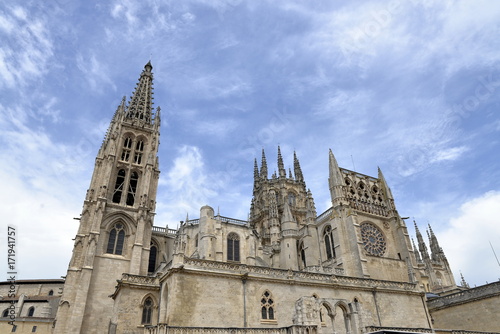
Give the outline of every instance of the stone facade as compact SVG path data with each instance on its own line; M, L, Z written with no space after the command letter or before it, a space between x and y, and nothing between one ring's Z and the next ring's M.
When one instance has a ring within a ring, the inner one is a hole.
M52 333L55 319L61 295L63 290L64 280L60 279L52 280L20 280L13 282L0 282L0 333L9 333L14 331L13 325L15 325L15 333Z
M329 183L332 206L322 214L317 214L312 193L306 186L298 157L295 153L293 173L285 170L279 146L277 157L277 171L269 177L266 155L263 150L260 166L255 159L253 196L248 221L224 217L208 206L200 208L200 218L183 220L176 230L153 225L159 170L157 154L159 145L160 109L152 110L152 65L147 63L129 103L123 100L115 113L96 159L95 168L83 206L79 227L57 315L54 333L164 333L171 332L222 333L228 330L261 333L365 333L377 328L403 328L416 331L432 331L432 322L425 303L425 292L456 288L450 268L433 232L429 231L430 253L418 231L419 251L412 245L405 222L398 214L391 191L380 169L376 178L339 167L333 153L329 152Z
M500 282L496 282L474 288L429 300L428 304L429 310L435 327L441 329L457 329L473 331L494 332L500 332L500 321L498 315L498 310L500 310Z

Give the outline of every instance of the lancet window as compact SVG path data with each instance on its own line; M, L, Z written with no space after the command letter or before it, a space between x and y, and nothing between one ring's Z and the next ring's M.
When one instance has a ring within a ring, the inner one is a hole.
M327 225L324 231L324 239L327 258L328 259L332 259L336 257L335 250L335 246L333 237L332 233L332 229L330 225Z
M113 203L120 203L122 194L124 187L126 173L124 169L120 169L118 172L115 184L113 196L113 200L112 198Z
M33 317L35 309L34 307L30 307L28 310L28 312L27 316L29 317Z
M109 234L109 236L106 253L120 255L122 255L124 242L125 238L125 234L124 227L122 223L116 223L111 230Z
M227 259L228 261L232 261L239 262L240 260L240 239L237 233L230 233L227 238Z
M134 205L138 181L139 177L137 172L133 171L131 174L129 182L127 197L126 204L130 206Z
M261 301L261 316L262 320L275 320L275 310L274 301L270 292L266 290L262 296Z
M153 305L153 301L151 297L148 297L144 302L143 308L142 311L142 318L141 323L144 324L151 324L152 315Z
M136 144L134 156L134 163L137 164L141 164L142 160L143 153L144 149L144 141L142 140L138 140Z
M157 252L158 250L157 246L152 242L151 241L149 258L148 269L148 273L149 271L151 273L155 271L156 267Z
M132 145L132 138L130 137L126 137L124 140L124 144L122 150L121 160L127 162L129 161Z

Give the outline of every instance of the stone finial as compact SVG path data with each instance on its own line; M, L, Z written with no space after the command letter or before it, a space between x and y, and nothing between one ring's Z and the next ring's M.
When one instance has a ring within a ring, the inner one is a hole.
M301 169L300 164L295 151L294 152L294 169L295 179L298 181L304 181L303 175Z
M280 178L286 178L286 171L284 166L283 159L281 153L280 146L278 146L278 174Z
M261 164L260 177L263 179L267 179L268 175L268 171L266 158L264 149L262 149L262 160Z

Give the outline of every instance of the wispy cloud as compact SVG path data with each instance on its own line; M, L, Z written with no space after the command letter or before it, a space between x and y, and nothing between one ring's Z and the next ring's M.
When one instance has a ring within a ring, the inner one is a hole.
M500 279L500 269L490 245L490 241L497 255L500 251L500 225L497 218L500 214L500 192L496 191L491 191L480 196L469 200L463 204L447 226L443 228L439 231L438 238L442 246L447 245L444 249L457 278L459 269L464 275L467 280L476 284L483 284L487 281L492 282Z
M0 14L0 33L4 42L0 47L0 83L0 88L6 87L11 88L17 86L23 86L31 81L39 79L49 68L49 64L50 60L53 55L53 44L50 32L46 26L46 19L44 15L37 15L27 12L24 8L17 6L6 6L4 12Z

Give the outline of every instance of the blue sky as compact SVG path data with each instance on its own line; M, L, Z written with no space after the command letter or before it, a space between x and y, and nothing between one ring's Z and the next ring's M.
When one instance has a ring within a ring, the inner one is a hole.
M56 278L65 275L71 252L83 199L90 180L94 160L108 124L123 95L130 96L144 66L151 58L155 81L155 105L162 108L160 159L161 174L155 225L173 227L187 216L198 217L201 205L211 205L223 215L246 220L252 193L253 159L265 148L271 174L276 165L277 148L280 144L286 167L292 166L294 149L299 157L307 186L312 190L318 214L329 208L328 171L328 148L332 149L341 167L375 176L379 165L392 189L400 215L412 217L407 221L410 234L414 235L413 218L423 231L430 222L451 264L458 282L461 271L471 286L499 280L500 270L491 247L500 254L500 40L500 3L496 1L314 1L243 1L239 0L145 1L58 1L44 2L21 1L0 3L0 150L3 218L0 227L4 232L9 223L18 229L19 278Z

